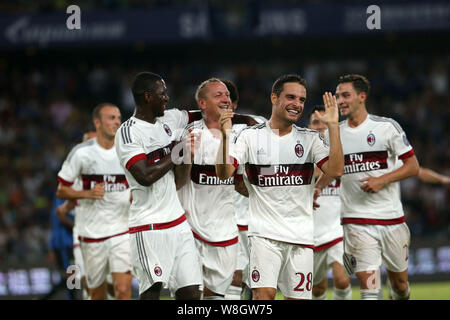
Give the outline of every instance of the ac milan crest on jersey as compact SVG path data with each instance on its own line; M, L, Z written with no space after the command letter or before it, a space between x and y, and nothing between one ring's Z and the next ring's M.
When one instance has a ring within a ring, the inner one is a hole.
M258 270L253 270L251 276L252 276L252 280L255 282L258 282L260 278L260 274Z
M157 265L154 269L154 272L156 276L161 276L162 274L162 269L158 266Z
M304 153L304 149L302 145L301 144L297 144L295 147L295 151L296 155L300 158L302 157Z
M163 127L166 132L169 136L172 136L172 132L170 128L167 124L164 124Z
M367 137L367 141L370 146L373 146L375 143L375 139L376 141L374 134L370 133Z

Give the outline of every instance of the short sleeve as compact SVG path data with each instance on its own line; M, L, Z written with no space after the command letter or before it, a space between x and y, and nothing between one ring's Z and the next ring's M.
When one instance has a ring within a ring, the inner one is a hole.
M388 142L388 147L391 153L396 155L400 159L405 159L414 155L414 151L407 138L405 133L402 129L398 123L393 120L389 124L389 128L386 132L389 136L387 140Z
M128 170L132 165L141 160L146 159L146 155L139 132L135 127L121 127L117 132L115 139L115 146L117 155L122 166ZM126 133L122 134L123 129L127 131Z
M78 148L76 146L69 154L63 163L61 170L58 173L58 181L62 184L66 186L72 186L75 181L80 175L82 165L81 156L79 152L77 152Z
M319 133L313 135L312 142L312 150L311 148L313 162L320 168L328 159L329 155L329 146L327 142L327 139Z

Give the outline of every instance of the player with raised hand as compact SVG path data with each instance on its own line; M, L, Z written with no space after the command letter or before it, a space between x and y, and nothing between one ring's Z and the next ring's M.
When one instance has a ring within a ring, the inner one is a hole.
M331 93L325 93L323 97L327 112L317 117L326 123L330 133L330 148L325 142L318 132L295 126L303 111L306 98L306 81L297 75L283 75L274 82L271 95L272 113L269 121L242 131L231 148L231 153L227 150L232 114L225 111L221 117L222 144L216 158L216 168L218 176L222 179L226 179L233 175L239 164L244 164L250 184L249 194L250 208L249 230L250 256L249 269L254 300L275 299L277 285L287 299L311 299L313 268L313 249L314 245L313 226L313 186L314 163L330 176L337 178L343 173L343 157L339 134L337 104Z
M325 300L327 296L328 279L327 272L331 267L334 287L333 300L351 300L352 294L350 279L345 273L343 258L343 230L340 221L340 206L341 204L339 195L340 189L340 179L334 179L321 189L321 196L318 201L318 205L315 209L314 214L314 237L315 241L314 256L314 283L312 293L314 299ZM309 124L309 128L315 130L323 134L326 129L326 125L317 118L315 112L323 113L325 110L324 106L319 105L314 107L310 115ZM318 168L315 169L316 178L322 174Z
M392 119L369 114L366 108L366 103L370 89L370 83L364 76L352 74L339 77L336 96L340 112L346 119L340 123L340 132L345 159L344 174L341 179L341 210L344 233L344 263L348 274L355 274L359 281L362 299L377 299L379 292L379 267L384 263L392 289L390 293L394 299L408 299L410 294L408 280L408 254L410 239L410 232L406 224L400 197L399 181L418 174L419 166L412 147L407 140L405 133L397 122ZM403 163L400 167L396 167L399 158Z

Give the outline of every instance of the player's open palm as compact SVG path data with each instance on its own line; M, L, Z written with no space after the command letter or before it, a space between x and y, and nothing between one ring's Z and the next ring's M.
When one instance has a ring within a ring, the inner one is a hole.
M337 102L336 97L329 92L325 92L323 96L323 100L325 109L325 113L320 113L319 111L315 111L315 114L318 119L328 125L329 124L338 123L339 117Z

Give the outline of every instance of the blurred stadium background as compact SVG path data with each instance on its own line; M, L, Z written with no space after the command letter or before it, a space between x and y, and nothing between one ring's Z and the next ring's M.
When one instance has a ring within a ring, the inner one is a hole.
M78 142L91 123L91 110L98 102L109 101L121 107L123 119L128 119L134 108L129 84L137 71L148 70L161 74L167 81L172 107L195 109L194 92L200 82L212 76L224 77L234 81L240 92L239 112L269 116L271 111L269 96L272 82L283 73L299 73L308 80L308 98L304 115L315 104L321 102L321 94L328 89L334 92L337 76L346 73L360 73L367 76L373 87L368 106L369 112L396 119L405 130L421 165L445 174L450 175L450 141L449 132L450 108L449 77L450 3L446 1L350 1L335 2L324 0L282 1L128 0L68 1L63 0L29 1L0 1L0 177L3 182L0 188L0 299L27 299L43 297L61 279L54 263L49 258L50 215L57 182L56 175L68 151ZM410 283L450 281L450 242L449 187L421 183L414 177L401 183L403 204L412 239L409 263ZM366 25L368 5L377 4L381 10L381 30L369 30ZM68 30L66 7L77 4L81 10L81 30ZM306 115L298 123L305 126Z

